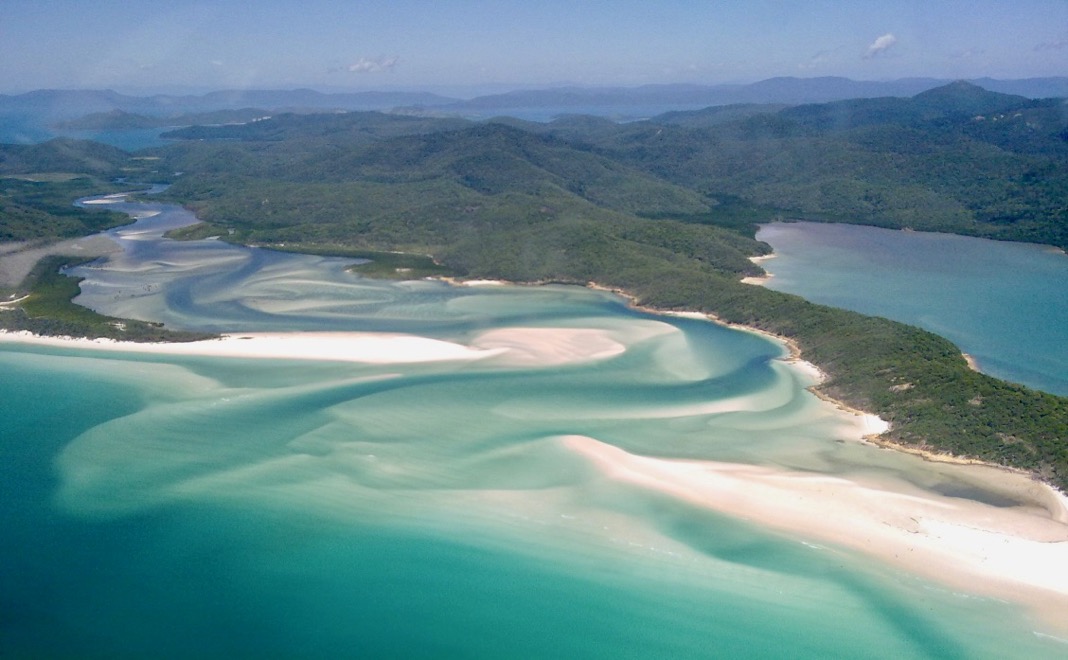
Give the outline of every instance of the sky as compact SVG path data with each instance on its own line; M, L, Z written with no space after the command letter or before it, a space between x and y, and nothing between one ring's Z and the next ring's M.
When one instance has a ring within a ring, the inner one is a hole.
M1068 0L806 0L802 1L632 0L400 0L374 2L334 0L216 0L210 1L4 0L0 15L0 94L47 88L164 92L308 87L322 90L425 89L477 93L491 89L564 85L633 86L646 84L751 82L777 76L843 76L859 80L888 80L907 77L964 78L1019 78L1068 75Z

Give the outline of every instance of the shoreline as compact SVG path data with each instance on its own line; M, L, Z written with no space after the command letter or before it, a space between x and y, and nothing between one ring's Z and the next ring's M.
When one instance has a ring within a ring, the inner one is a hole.
M842 488L818 486L818 502L808 502L812 494L788 488L770 500L795 508L799 501L806 505L791 518L767 502L753 503L752 481L743 482L701 499L703 503L721 511L796 535L805 535L865 553L942 585L1020 605L1039 621L1063 634L1068 632L1068 574L1054 585L1049 576L1065 574L1061 567L1068 564L1068 495L1023 470L898 443L882 437L891 425L874 414L853 407L818 390L827 375L817 366L804 360L797 341L758 328L727 322L710 313L664 310L642 306L631 292L590 282L586 287L622 296L635 309L651 313L700 318L735 330L757 334L782 345L789 355L781 360L812 375L817 382L806 390L843 412L882 424L858 439L860 443L953 468L969 470L992 493L1010 494L1022 505L1004 510L975 501L945 496L917 488L918 494L905 494L836 477L825 477L825 483L838 483ZM849 502L857 491L870 498L881 492L882 502L849 514L841 502ZM918 517L914 508L922 504L928 514L939 510L970 513L964 520L943 520L944 516ZM609 463L636 461L672 461L628 454L608 445L594 454L622 452L627 458L616 458ZM887 519L886 506L896 501L904 503L895 523ZM760 472L765 468L737 465L720 469ZM783 480L804 483L805 475L784 475ZM1044 516L1025 510L1025 503L1041 510ZM722 498L731 496L734 504L722 505ZM820 518L813 519L809 511L820 511ZM994 554L999 558L996 567L989 560ZM857 535L861 529L870 536ZM748 492L744 499L737 492Z
M775 276L764 270L764 275L754 276L749 276L741 278L740 282L746 284L762 286L771 280ZM754 256L749 257L749 261L759 266L761 264L778 256L773 252L767 254Z
M853 407L818 390L819 385L827 380L827 374L816 365L804 359L800 347L795 340L754 327L725 321L714 314L695 311L680 311L662 310L638 304L635 296L627 291L604 286L591 282L586 288L612 293L628 300L632 308L654 314L702 319L730 329L759 335L783 346L789 355L779 360L804 372L816 382L805 389L821 400L833 405L839 410L864 419L866 424L873 427L873 432L863 435L863 440L871 442L875 438L890 430L890 423L879 418L876 414ZM977 461L978 464L1000 467L996 465Z
M875 481L791 471L771 467L692 460L655 458L637 455L582 435L563 438L568 448L592 461L610 478L682 499L693 504L790 535L819 551L835 551L817 544L828 543L875 558L883 563L947 588L1019 605L1032 616L1035 626L1062 635L1068 631L1068 574L1061 569L1068 560L1068 526L1059 521L961 499L929 493L915 486L892 490ZM1004 478L996 473L987 478ZM1060 506L1068 506L1062 496Z
M833 405L841 411L861 417L873 418L887 426L881 431L864 435L863 441L881 448L921 457L930 462L958 465L981 466L1002 471L1006 473L1026 476L1044 485L1065 498L1066 516L1068 516L1068 493L1063 493L1051 485L1036 479L1028 471L982 460L928 449L921 446L903 444L880 437L893 426L872 412L856 408L819 390L819 385L827 379L827 374L816 365L804 359L799 345L791 338L775 334L759 328L725 321L714 314L694 311L680 311L662 310L638 304L635 296L627 291L590 282L586 288L612 293L626 299L634 309L654 314L670 315L704 319L727 328L759 335L781 344L787 349L789 356L780 360L809 372L817 382L806 389L819 399ZM972 369L979 372L977 361L968 354L961 353Z
M973 483L990 484L989 493L1016 493L1021 505L1001 508L968 499L947 496L901 482L881 483L867 479L819 475L751 465L665 459L634 455L592 439L568 440L569 448L589 458L611 478L625 480L797 538L830 543L874 557L885 563L950 588L1015 603L1064 634L1068 626L1068 575L1060 569L1068 560L1068 498L1051 487L1003 466L938 454L878 439L890 426L872 414L852 408L817 391L826 374L803 359L797 342L760 329L725 322L712 314L654 309L639 305L631 293L590 283L586 287L620 296L634 308L654 314L699 318L727 327L764 336L783 346L787 355L778 358L815 381L807 389L839 410L884 424L860 436L858 442L975 472ZM0 331L0 341L123 352L216 357L303 359L375 363L484 359L539 346L544 350L526 351L525 364L542 364L553 355L552 342L567 344L572 356L593 349L603 357L619 353L598 333L529 337L530 329L516 328L514 333L498 330L481 343L476 337L465 345L410 335L379 333L237 333L202 342L137 344L112 340L44 337L26 332Z

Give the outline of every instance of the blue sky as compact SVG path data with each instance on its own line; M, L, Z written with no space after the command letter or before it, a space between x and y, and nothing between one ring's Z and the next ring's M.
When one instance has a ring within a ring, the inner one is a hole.
M476 91L497 84L509 87L563 84L616 85L687 82L697 83L748 82L776 76L843 76L870 81L919 76L944 78L1068 76L1068 0L905 0L700 2L677 0L553 0L344 2L339 0L182 2L87 0L4 0L0 16L0 92L11 93L40 88L107 88L148 91L307 87L326 89L468 88Z

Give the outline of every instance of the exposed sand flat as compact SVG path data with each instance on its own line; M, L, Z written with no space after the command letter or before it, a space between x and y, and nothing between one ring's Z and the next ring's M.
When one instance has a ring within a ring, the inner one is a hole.
M22 245L18 248L9 250L0 250L0 287L7 288L17 287L40 259L52 255L74 255L92 258L103 256L121 251L121 247L114 241L101 233L93 236L63 241L43 246L33 247ZM5 244L5 247L13 244Z
M97 198L85 200L79 203L86 205L105 205L125 202L127 197L129 196L129 193L116 193Z
M944 497L902 484L889 488L877 483L763 467L703 461L669 460L635 455L585 436L569 436L563 440L568 448L587 457L609 477L660 492L808 540L828 542L855 549L961 591L977 593L1029 606L1042 620L1064 632L1068 629L1068 530L1068 503L1059 494L1020 475L991 469L986 477L1033 495L1036 491L1048 510L1037 508L1000 508L967 499ZM960 469L983 470L974 466Z
M45 337L26 332L0 332L0 341L49 346L59 346L116 352L249 358L299 359L384 364L499 358L506 364L521 366L550 366L604 359L623 353L626 349L625 339L614 337L612 331L593 328L503 328L482 333L473 340L470 346L413 335L381 333L338 332L248 333L225 335L219 339L179 343L142 343L66 337ZM674 330L666 324L649 324L645 331L627 341Z
M476 337L471 346L479 350L505 352L510 364L531 365L555 365L603 359L624 353L627 347L612 337L608 331L596 329L578 328L504 328L485 332Z
M0 342L11 342L46 346L69 347L116 352L219 357L291 359L387 364L480 359L500 354L502 349L475 349L454 343L410 335L375 333L247 333L224 336L218 339L180 343L140 343L109 340L60 337L43 337L24 332L0 332Z
M25 300L29 298L29 294L24 296L5 301L0 301L0 308L8 308L12 307Z
M27 248L32 244L28 241L13 241L11 242L0 242L0 256L19 251Z

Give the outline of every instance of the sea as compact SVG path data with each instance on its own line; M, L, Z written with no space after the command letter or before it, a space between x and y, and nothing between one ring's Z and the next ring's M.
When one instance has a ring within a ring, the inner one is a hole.
M160 135L174 128L103 130L70 130L58 128L48 121L44 120L37 114L17 112L0 112L0 144L36 144L60 137L94 141L114 146L127 151L133 151L173 143L173 140L163 139ZM56 117L57 122L61 119L69 119L69 117Z
M607 292L564 286L454 286L438 281L373 281L349 273L350 260L283 253L207 241L169 242L162 232L195 220L175 206L110 199L112 208L131 214L138 222L110 232L125 251L72 272L85 279L78 302L111 315L165 322L169 327L231 333L309 331L380 333L486 348L516 333L548 340L553 351L431 361L383 358L373 363L176 356L2 343L0 349L0 651L2 657L585 658L1065 658L1068 643L1054 637L1016 605L947 588L852 551L729 516L640 480L627 480L575 448L578 443L668 460L715 461L842 478L856 475L953 489L921 460L857 443L859 421L807 392L814 376L785 362L786 350L777 341L696 318L650 314Z
M982 372L1062 396L1068 396L1068 258L1062 250L1044 245L1004 242L948 234L902 231L854 225L794 222L762 225L756 237L772 245L775 257L760 264L772 277L764 285L820 303L917 325L950 339L975 360Z

